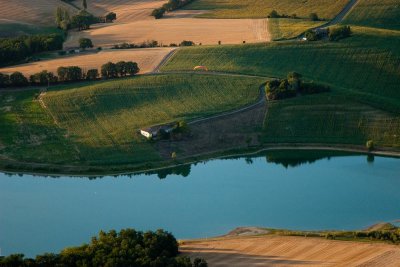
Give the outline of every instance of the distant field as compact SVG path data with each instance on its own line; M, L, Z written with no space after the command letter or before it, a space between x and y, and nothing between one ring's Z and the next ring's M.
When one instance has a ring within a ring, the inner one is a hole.
M40 26L30 24L20 23L15 23L8 21L0 19L0 38L7 37L15 37L23 35L44 34L58 33L62 34L62 31L57 29L56 27L52 27Z
M35 91L9 92L0 92L0 156L30 162L57 163L77 165L102 165L106 169L108 165L131 164L149 164L162 160L151 142L146 141L138 133L139 128L181 119L188 119L205 116L236 108L255 101L259 94L259 86L264 79L226 76L218 76L187 74L180 75L167 75L145 76L102 82L74 84L56 87L41 97L44 109L34 98Z
M87 37L92 39L95 45L104 47L124 42L129 42L140 43L149 40L155 40L162 44L168 45L172 43L178 44L184 40L189 40L193 41L197 44L217 44L219 40L224 44L238 44L244 41L249 42L266 42L270 40L267 23L267 19L225 20L182 18L171 17L157 20L141 20L120 24L116 23L108 26L99 25L91 30L82 32L72 32L65 43L65 47L74 47L78 46L78 41L80 37Z
M298 36L303 33L307 30L319 26L324 22L314 22L309 20L287 19L268 19L268 29L273 40L280 39L284 39L293 38Z
M30 75L41 71L46 70L56 73L58 67L63 66L78 66L86 70L93 68L100 69L101 66L109 61L115 62L122 61L132 61L137 62L141 70L140 73L147 73L153 71L167 54L173 49L171 48L149 48L147 49L112 50L105 50L98 53L92 53L79 55L79 54L34 62L10 67L0 68L0 72L5 73L11 73L15 71L20 71L26 75Z
M65 3L60 0L36 0L32 1L22 0L0 0L0 21L7 21L11 23L17 23L21 22L25 23L29 23L37 25L54 26L54 13L57 7L60 6L76 11L69 5Z
M263 141L267 143L321 143L354 144L364 145L367 140L373 140L377 145L389 147L400 147L400 114L396 115L373 108L359 103L346 96L332 92L318 95L302 97L281 101L269 102L269 108L265 123Z
M344 23L364 26L373 27L383 28L387 29L400 30L400 2L397 0L360 0L358 4L354 8L350 14L345 19Z
M199 17L210 18L265 18L272 10L276 10L280 14L290 15L295 14L300 17L308 18L310 13L316 12L320 18L331 19L337 15L343 8L347 4L348 0L312 0L304 1L282 0L221 0L217 1L213 0L197 0L185 8L187 9L202 10L209 11L197 16Z
M295 42L273 43L266 45L254 45L199 47L180 49L162 70L166 71L191 69L193 65L202 64L213 70L231 72L283 77L290 71L296 71L304 75L304 79L313 80L329 84L336 88L351 92L357 100L365 102L380 108L400 112L400 93L399 89L400 79L400 32L353 27L354 36L339 42L321 42L313 43Z
M117 14L117 22L122 23L143 20L150 20L155 19L150 16L153 9L160 7L168 0L145 0L147 1L139 0L96 0L94 1L87 1L88 5L88 11L96 15L101 16L106 14L109 12L113 12ZM76 0L72 2L77 6L81 7L82 1L80 0Z

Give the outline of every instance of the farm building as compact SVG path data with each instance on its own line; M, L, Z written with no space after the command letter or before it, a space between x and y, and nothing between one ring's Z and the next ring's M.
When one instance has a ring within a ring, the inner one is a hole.
M177 128L177 123L174 122L174 123L165 124L161 125L157 125L147 128L140 129L140 133L144 136L149 139L154 138L160 135L161 134L166 133L166 134L170 133L175 129Z

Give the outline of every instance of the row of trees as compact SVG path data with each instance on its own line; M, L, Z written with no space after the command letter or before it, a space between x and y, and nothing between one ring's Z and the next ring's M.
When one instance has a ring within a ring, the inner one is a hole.
M298 19L299 17L295 14L289 15L283 14L279 14L276 10L272 10L267 17L270 18L287 18ZM317 14L318 13L310 13L309 18L312 21L319 21L320 19Z
M313 83L315 82L304 82L301 80L302 76L301 74L294 72L290 72L285 79L275 79L267 82L265 87L267 99L272 100L276 100L294 97L300 94L302 95L313 94L330 91L329 87L324 85Z
M55 22L58 28L62 29L66 31L70 29L74 29L83 30L89 29L91 25L97 23L112 22L117 19L116 13L110 12L103 17L97 17L88 12L84 9L75 14L71 16L69 10L63 7L57 7L55 15Z
M64 40L64 36L57 34L49 34L47 35L41 35L23 36L15 38L6 38L0 39L0 51L1 65L5 65L23 60L31 56L36 53L47 51L52 51L62 49L63 42Z
M154 9L151 15L158 19L162 18L166 12L169 12L180 8L194 1L195 0L170 0L160 8Z
M21 267L26 266L43 267L47 266L74 267L95 267L99 266L108 267L123 267L127 266L146 267L150 266L159 267L165 266L176 267L207 267L207 262L203 259L196 258L192 264L189 257L179 257L178 246L177 240L171 233L161 230L145 232L145 233L131 229L124 229L119 232L112 230L106 233L101 231L97 237L93 237L90 243L80 246L67 248L63 250L58 254L48 253L36 256L35 259L25 258L23 254L16 254L0 258L0 267Z
M85 80L97 80L100 76L105 79L123 77L128 76L132 76L138 73L140 70L137 63L130 61L129 62L121 61L116 63L109 62L101 66L101 73L99 73L98 69L90 69L86 71L77 66L61 67L57 68L57 76L52 72L45 70L42 71L29 76L29 79L20 72L15 72L10 75L0 73L0 88L11 87L21 87L31 85L44 85L53 84L61 82L75 82Z

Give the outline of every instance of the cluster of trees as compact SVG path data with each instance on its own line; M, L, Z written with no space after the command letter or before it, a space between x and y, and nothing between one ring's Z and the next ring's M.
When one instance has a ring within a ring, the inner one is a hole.
M132 76L138 73L140 70L137 63L131 61L127 62L123 61L122 61L115 63L109 62L101 66L101 73L102 77L107 79L112 78L122 77L129 76L127 75Z
M329 32L328 36L330 41L337 41L341 39L346 38L350 36L352 32L350 26L346 25L342 25L344 26L340 26L329 28Z
M151 12L151 16L153 16L157 19L159 19L163 17L166 12L169 12L180 8L194 1L195 0L170 0L160 8L154 9L152 13Z
M146 41L138 44L132 43L126 43L126 42L121 44L117 44L113 46L113 49L125 49L142 48L147 48L156 47L158 46L158 42L154 40L149 40L151 41Z
M10 75L0 73L0 88L11 87L19 87L31 85L44 85L53 84L61 82L75 82L85 80L97 80L100 76L98 69L90 69L85 72L82 68L75 66L69 66L67 67L59 67L57 70L57 75L46 70L30 75L29 79L20 72L15 72ZM136 75L140 70L137 63L130 61L129 62L121 61L116 63L109 62L101 66L101 77L105 79Z
M265 87L267 99L272 100L276 100L294 97L300 94L304 95L308 94L312 94L330 91L329 87L324 85L316 84L313 82L306 83L301 80L302 75L298 73L294 72L290 72L285 79L275 79L267 82Z
M399 243L400 241L400 234L399 230L375 230L373 231L369 231L351 232L347 232L339 233L341 232L333 233L328 233L324 236L328 239L346 238L365 239L375 240L388 241L394 243Z
M89 29L91 25L97 23L106 21L106 19L95 16L88 12L84 9L75 14L71 16L68 9L61 7L57 7L55 15L55 22L58 28L65 30L73 29L84 30ZM116 19L116 14L109 13L106 18L108 15L109 20ZM115 14L115 18L114 17Z
M146 267L150 266L191 267L207 267L207 262L203 259L196 258L192 264L189 257L179 257L178 246L177 240L171 233L161 230L145 232L145 233L131 229L124 229L119 232L112 230L106 233L101 231L98 237L93 237L90 243L80 246L67 248L63 250L58 254L48 253L36 256L35 259L25 258L23 254L14 254L6 257L0 258L0 267L45 266L76 267L95 267L99 266L108 267L123 267L127 266Z
M37 53L47 51L52 51L62 49L63 42L64 40L64 36L57 34L49 34L47 35L41 35L23 36L15 38L6 38L0 39L0 55L1 61L0 65L4 65L23 60Z
M331 41L337 41L341 39L346 38L350 36L352 32L350 26L344 25L343 26L339 26L330 28L317 29L311 30L306 31L305 36L308 41L317 41L319 40L328 38L330 42Z
M270 18L287 18L298 19L297 15L295 14L289 15L283 14L279 14L276 10L272 10L267 17Z

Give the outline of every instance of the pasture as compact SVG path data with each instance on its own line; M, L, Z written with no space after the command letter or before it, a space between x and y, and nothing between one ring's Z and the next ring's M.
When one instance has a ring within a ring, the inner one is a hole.
M222 0L218 1L212 0L196 0L184 9L201 10L206 11L196 17L205 18L266 18L272 10L276 10L280 14L292 15L295 14L299 17L304 18L308 18L310 13L317 13L320 18L329 20L336 16L343 8L347 4L348 0L314 0L304 1L282 0Z
M334 92L317 95L313 95L300 97L283 101L268 102L269 109L264 123L263 140L266 143L295 143L350 144L365 145L367 140L374 140L375 144L386 147L400 147L400 116L365 105L353 100L345 94L341 94Z
M236 73L254 74L272 77L284 77L289 71L296 71L302 74L305 80L312 80L330 85L336 89L346 91L359 101L384 109L395 112L400 112L400 93L398 89L400 82L400 33L393 31L353 27L353 36L339 42L293 42L273 43L265 45L240 45L186 48L180 49L162 69L166 71L181 70L189 70L195 64L202 64L207 66L212 70Z
M115 63L119 61L132 61L137 62L140 68L140 73L148 73L153 71L163 59L173 48L150 48L146 49L113 50L105 50L95 53L77 54L50 59L8 67L0 68L0 73L11 73L15 71L21 72L27 76L41 71L46 70L56 73L59 66L78 66L85 70L94 68L99 69L104 64L110 61Z
M259 86L264 79L252 78L190 74L174 75L153 75L91 83L81 83L54 87L48 92L39 97L40 101L34 99L36 90L16 92L0 91L0 98L2 110L0 114L0 156L5 158L35 163L58 163L75 166L102 166L132 164L136 166L140 164L155 164L163 159L151 144L138 133L139 128L182 119L189 120L194 118L208 116L228 110L231 110L255 101L259 94Z
M395 0L362 0L357 4L349 15L345 19L344 23L363 26L380 28L396 30L400 30L400 6L399 1Z
M272 40L283 39L287 39L294 38L305 32L307 30L319 26L324 22L319 21L316 22L308 20L291 19L287 19L281 18L283 19L268 19L268 29Z

